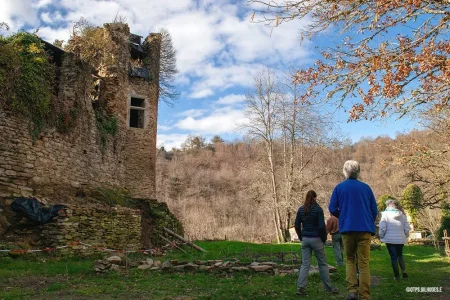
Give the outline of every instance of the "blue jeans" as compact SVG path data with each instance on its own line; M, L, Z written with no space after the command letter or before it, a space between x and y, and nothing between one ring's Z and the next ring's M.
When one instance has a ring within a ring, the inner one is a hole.
M386 243L387 248L391 259L391 264L394 274L395 278L399 278L399 270L398 265L400 265L400 267L403 274L405 271L405 263L403 257L403 244L394 244Z
M336 259L337 266L342 266L343 264L343 244L342 237L340 233L336 233L332 235L332 241L335 259Z
M300 270L298 279L297 288L306 288L308 281L308 276L311 264L311 255L313 250L316 257L318 263L320 276L326 290L331 290L333 287L330 280L328 264L327 264L325 255L324 244L320 238L310 237L303 237L301 249L302 253L302 262Z

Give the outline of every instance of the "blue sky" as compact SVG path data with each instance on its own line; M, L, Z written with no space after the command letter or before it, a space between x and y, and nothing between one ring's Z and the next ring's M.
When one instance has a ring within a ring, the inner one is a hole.
M316 59L315 43L323 43L328 37L324 36L321 40L299 42L298 29L310 20L295 20L272 30L265 25L252 23L250 19L253 12L252 7L248 7L245 0L172 0L168 1L150 0L0 0L0 22L8 22L12 32L22 29L31 30L39 28L38 35L51 42L57 39L67 40L74 22L83 17L93 24L101 26L103 23L110 22L118 15L125 17L130 26L132 32L144 36L163 27L170 32L174 45L178 52L177 64L180 71L176 83L181 95L178 101L172 109L161 102L158 118L158 146L164 145L168 149L179 146L189 135L202 135L208 140L216 133L226 140L234 140L243 134L236 130L236 125L245 122L244 105L244 95L251 88L254 74L264 68L269 68L283 72L289 67L291 69L306 66ZM355 142L362 137L375 137L379 135L387 135L393 137L399 132L405 132L417 126L415 122L405 119L398 121L391 119L375 123L366 121L347 123L347 114L341 111L335 115L343 134Z

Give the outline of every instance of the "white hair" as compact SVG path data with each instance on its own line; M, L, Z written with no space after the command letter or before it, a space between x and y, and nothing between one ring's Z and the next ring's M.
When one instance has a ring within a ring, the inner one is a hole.
M387 208L388 207L393 207L398 208L399 204L398 201L390 198L385 202Z
M351 179L357 179L359 175L360 171L360 166L358 162L354 160L349 160L345 162L343 168L343 173L346 179L350 178Z

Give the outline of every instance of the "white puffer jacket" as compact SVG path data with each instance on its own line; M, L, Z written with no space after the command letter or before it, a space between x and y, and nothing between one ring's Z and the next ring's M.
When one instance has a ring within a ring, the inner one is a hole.
M409 235L410 227L406 217L400 210L390 208L383 212L379 225L379 234L381 241L385 243L398 244L406 244L406 239Z

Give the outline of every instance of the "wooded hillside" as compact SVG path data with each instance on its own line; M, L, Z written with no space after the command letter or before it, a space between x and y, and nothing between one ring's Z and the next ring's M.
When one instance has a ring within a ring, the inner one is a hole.
M185 227L186 235L193 239L223 239L272 242L276 240L273 220L269 168L262 143L245 141L223 142L218 136L208 144L202 137L191 137L183 144L183 149L168 151L160 148L157 160L157 200L166 201L170 208L182 221ZM409 183L417 182L424 192L424 200L431 201L433 197L432 185L433 177L422 173L424 169L415 160L425 162L420 156L427 151L426 147L434 147L434 154L439 148L444 149L448 145L438 144L442 136L432 129L397 136L396 139L381 137L374 139L364 139L355 144L316 145L297 148L292 185L293 194L291 202L282 198L279 204L283 222L288 227L292 225L298 208L303 201L307 190L314 189L318 194L318 199L328 217L327 206L332 190L336 184L343 180L342 169L343 163L349 159L359 160L361 167L360 179L371 186L377 199L387 194L400 199L403 191ZM284 177L282 147L281 142L276 142L275 153L276 171L281 195ZM300 170L300 158L309 162ZM427 177L428 182L420 182L420 175ZM429 169L434 168L439 169L434 163L429 162Z

